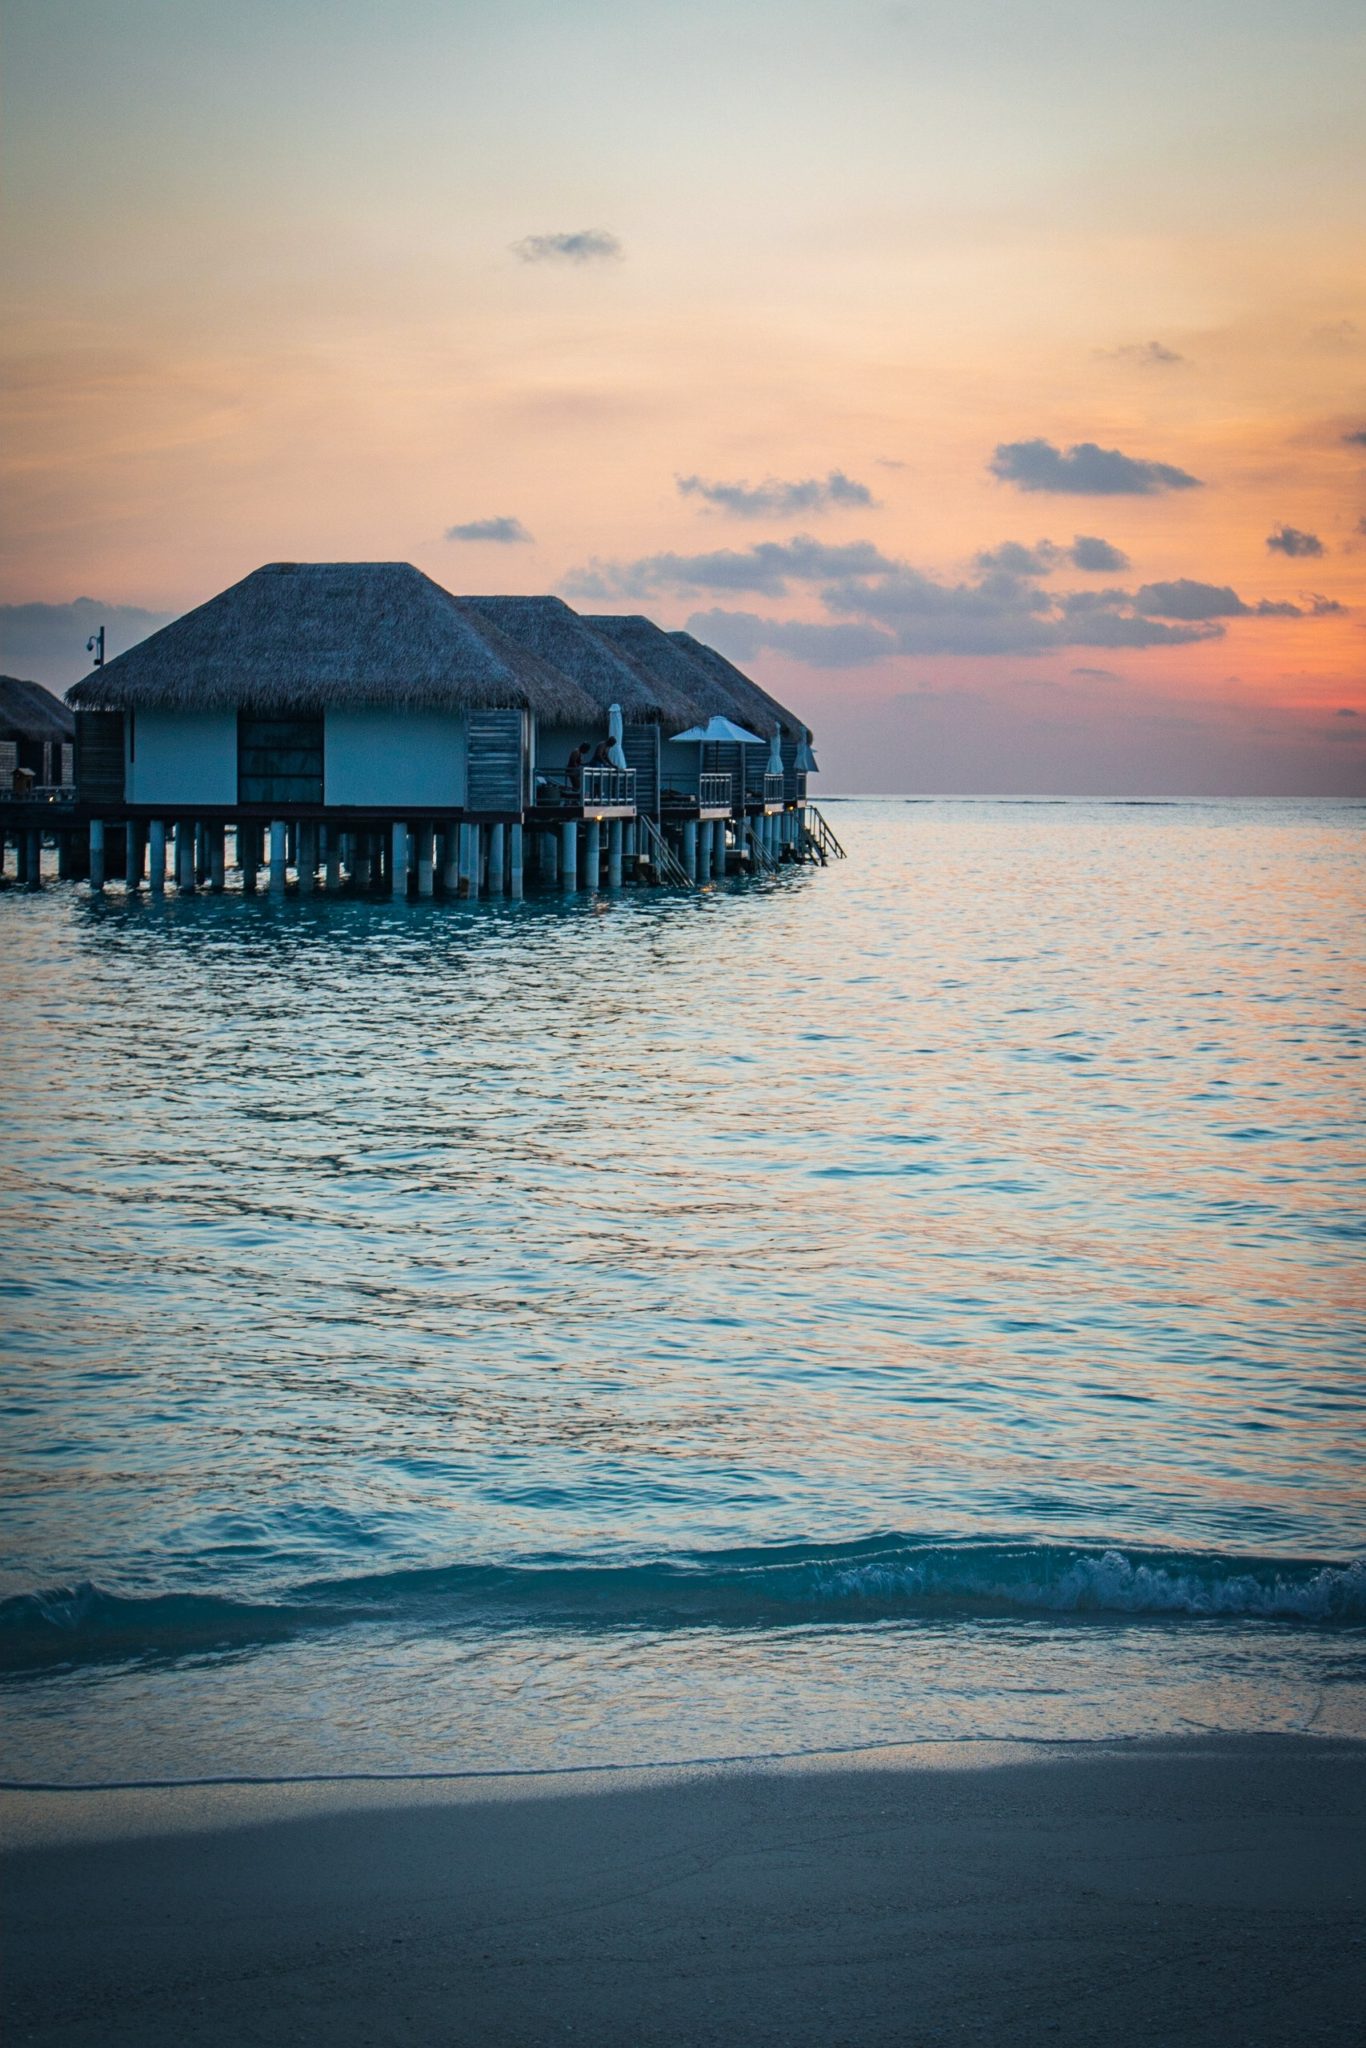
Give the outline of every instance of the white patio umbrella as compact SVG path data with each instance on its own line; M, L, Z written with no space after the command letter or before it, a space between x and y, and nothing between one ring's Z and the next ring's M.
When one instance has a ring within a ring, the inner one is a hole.
M694 726L672 737L679 742L695 742L699 744L699 778L702 772L703 748L710 743L728 743L742 746L763 744L762 737L747 730L721 714L713 714L704 726ZM742 801L744 776L742 755Z
M609 726L609 754L611 765L615 768L624 770L628 765L624 750L623 742L624 728L621 707L614 703L609 708L608 716Z

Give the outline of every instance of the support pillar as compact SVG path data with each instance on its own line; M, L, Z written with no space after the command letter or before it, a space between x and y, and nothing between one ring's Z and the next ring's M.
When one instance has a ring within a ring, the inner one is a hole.
M587 823L585 834L585 887L594 892L600 887L602 826L600 820L594 819Z
M270 859L269 888L271 894L284 896L287 884L287 824L283 821L272 821L269 828L270 844Z
M165 820L153 819L148 827L148 881L151 894L156 897L162 897L165 891L166 869L167 831Z
M144 854L144 830L140 823L130 820L125 823L125 887L128 894L134 893L139 889L143 876Z
M540 852L539 869L540 879L543 884L553 887L557 884L559 876L559 843L554 830L547 830L539 834L539 846Z
M226 873L226 827L221 821L207 827L208 849L208 885L211 893L222 893L225 887Z
M317 827L311 823L300 823L297 829L296 844L296 862L300 894L312 894L315 888L317 860Z
M202 886L208 881L210 864L209 843L209 828L202 823L196 823L194 827L194 877L197 885Z
M423 820L415 828L417 835L417 887L419 898L433 898L435 890L434 830L430 820Z
M199 875L199 859L201 843L201 829L197 822L191 820L177 826L177 845L179 850L183 837L183 872L186 878L182 885L188 893L194 893L198 885Z
M503 823L495 823L489 828L488 847L488 891L491 896L505 894L506 833Z
M174 824L174 872L178 892L191 895L195 889L194 866L195 840L193 824L180 818Z
M475 899L480 895L483 882L484 832L481 823L471 823L469 827L468 894L471 899Z
M565 820L561 828L560 863L561 867L560 886L564 892L573 892L578 887L578 826L574 820Z
M699 826L696 820L689 819L684 822L682 837L682 862L689 879L695 884L698 879L698 850Z
M105 880L105 829L103 820L92 820L89 827L90 868L89 876L92 893L103 892ZM35 832L26 835L29 840L27 887L34 888L41 887L41 840Z
M342 856L346 843L346 836L334 825L323 827L324 843L324 887L330 894L340 891L342 879Z
M727 829L725 820L715 820L714 825L713 854L714 858L714 878L719 881L725 880L727 872Z
M460 883L460 837L462 828L453 822L448 822L442 833L442 881L443 893L448 896L458 896Z
M623 841L623 820L613 818L609 821L608 838L608 888L614 890L620 889L622 885Z
M27 885L29 865L29 836L26 830L21 829L15 833L16 867L16 883L22 887Z
M409 838L407 824L396 819L392 824L390 838L391 855L390 878L390 895L395 900L406 900L407 894L409 854Z
M352 871L352 879L358 891L364 892L369 889L371 882L371 851L370 834L368 830L361 830L355 835Z
M521 900L524 895L524 840L523 825L514 822L509 828L509 893L514 900Z

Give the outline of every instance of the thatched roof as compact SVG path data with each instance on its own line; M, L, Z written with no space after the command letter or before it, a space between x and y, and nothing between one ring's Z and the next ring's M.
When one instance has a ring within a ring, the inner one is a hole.
M591 721L599 708L583 689L549 662L505 636L483 615L407 563L278 563L263 567L86 677L67 692L68 703L84 708L317 709L330 705L387 703L398 707L515 707L561 722Z
M685 631L673 631L666 636L682 649L692 662L703 669L722 687L730 689L740 703L748 707L747 715L751 722L761 718L764 732L770 732L776 718L793 737L809 733L809 728L792 712L715 649Z
M33 742L72 740L75 721L71 713L61 701L43 686L35 682L7 676L0 676L0 738Z
M694 706L669 687L626 659L583 618L556 596L475 596L462 600L476 608L509 638L530 649L574 680L605 710L618 703L626 721L671 723L692 716Z
M719 714L766 736L779 721L794 733L803 730L798 719L720 655L685 633L668 633L641 615L603 616L589 614L586 621L624 656L691 703L687 724Z

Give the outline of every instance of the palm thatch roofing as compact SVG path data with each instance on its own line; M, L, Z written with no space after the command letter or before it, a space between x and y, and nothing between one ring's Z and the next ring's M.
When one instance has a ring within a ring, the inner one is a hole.
M580 685L530 649L508 638L485 616L407 563L277 563L265 566L82 679L66 695L78 708L315 710L336 705L384 704L400 708L522 708L555 722L589 722L598 715L598 704Z
M593 625L556 596L475 596L464 599L508 637L547 660L582 687L604 711L618 703L626 721L669 724L693 716L694 704L669 685L623 657L609 642L591 629Z
M691 702L688 724L719 714L767 736L778 721L794 733L804 730L797 718L719 654L684 633L668 633L641 615L602 616L589 614L587 622L629 660Z
M74 718L62 701L37 682L8 676L0 676L0 739L32 742L71 741L74 731Z
M751 723L761 720L763 732L770 733L775 720L794 738L807 735L809 730L798 717L715 649L684 631L672 631L666 636L684 651L691 661L706 672L719 686L731 689L740 703L748 707L747 714Z

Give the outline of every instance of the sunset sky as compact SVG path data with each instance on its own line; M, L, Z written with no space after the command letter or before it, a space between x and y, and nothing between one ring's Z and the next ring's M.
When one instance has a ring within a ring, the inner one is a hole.
M1335 794L1366 789L1366 11L1358 0L1046 0L691 0L384 0L3 0L3 669L64 687L85 670L84 637L104 619L113 652L270 559L410 559L456 592L557 590L585 611L640 611L713 640L813 722L827 790Z

